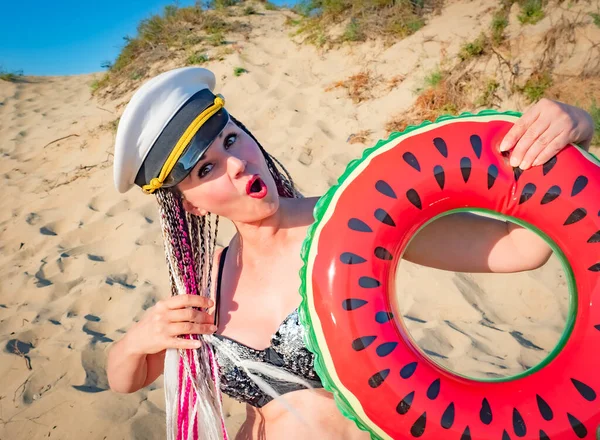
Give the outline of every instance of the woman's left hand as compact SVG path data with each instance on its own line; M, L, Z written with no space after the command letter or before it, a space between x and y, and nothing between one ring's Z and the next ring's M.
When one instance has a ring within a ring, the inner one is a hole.
M508 151L512 149L510 160L511 166L525 169L545 163L570 143L576 143L587 150L594 134L594 125L591 117L585 110L556 101L549 100L544 98L528 109L507 133L500 146L500 151Z

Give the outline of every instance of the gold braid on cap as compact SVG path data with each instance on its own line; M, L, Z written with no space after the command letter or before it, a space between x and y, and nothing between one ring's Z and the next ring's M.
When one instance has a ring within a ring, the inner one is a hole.
M143 186L142 191L147 194L151 194L158 189L162 187L164 181L173 169L188 145L204 123L210 119L215 114L225 106L225 100L221 95L217 95L214 100L214 103L196 117L181 136L162 167L159 176L150 180L149 184Z

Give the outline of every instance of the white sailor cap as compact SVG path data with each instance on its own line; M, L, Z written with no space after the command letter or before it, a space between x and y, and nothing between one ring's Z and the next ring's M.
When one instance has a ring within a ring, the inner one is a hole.
M159 188L173 187L183 180L197 163L215 138L219 135L230 120L229 114L224 107L224 97L212 93L216 83L214 74L207 69L196 67L186 67L165 72L144 83L135 93L128 104L120 120L116 136L114 160L114 180L117 190L122 193L127 191L135 184L141 187L145 193L152 193Z

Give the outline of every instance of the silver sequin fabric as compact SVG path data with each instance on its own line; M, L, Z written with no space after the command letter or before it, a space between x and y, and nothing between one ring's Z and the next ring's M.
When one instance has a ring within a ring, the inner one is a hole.
M268 363L307 382L314 388L322 388L322 384L314 368L314 356L306 347L304 343L304 329L299 320L297 309L287 316L271 339L271 345L264 350L257 350L226 337L214 334L229 350L233 350L240 359ZM272 397L262 391L259 387L246 373L243 369L235 364L219 347L215 346L216 357L219 364L221 387L222 392L237 400L259 408L271 401ZM306 388L300 384L282 381L260 374L256 374L274 388L279 395Z

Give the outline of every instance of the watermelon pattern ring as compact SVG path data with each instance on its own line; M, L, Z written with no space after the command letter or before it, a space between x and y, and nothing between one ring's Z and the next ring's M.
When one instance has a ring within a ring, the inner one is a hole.
M365 151L361 159L351 162L339 180L315 206L315 221L304 241L300 317L305 327L308 348L315 354L315 366L326 388L333 393L340 411L376 439L490 440L527 439L552 440L595 439L600 419L600 228L600 160L572 144L545 164L523 172L510 166L508 157L498 151L498 146L520 113L487 111L442 118L394 134ZM561 259L570 289L569 314L560 342L540 364L514 377L474 380L446 370L428 358L411 339L399 316L394 285L396 267L409 241L424 225L443 215L463 211L485 212L528 227L545 239Z

